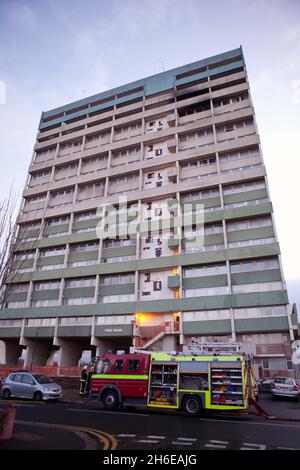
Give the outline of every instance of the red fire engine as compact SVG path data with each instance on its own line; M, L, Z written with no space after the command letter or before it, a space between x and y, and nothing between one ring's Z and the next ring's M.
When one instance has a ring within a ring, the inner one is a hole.
M95 365L96 369L91 380L91 395L102 403L105 408L111 410L115 409L120 405L141 405L149 407L183 410L186 414L194 416L199 415L203 409L220 410L242 410L248 407L250 395L254 398L255 382L251 360L242 354L228 355L189 355L148 352L150 353L118 354L106 354L98 358Z

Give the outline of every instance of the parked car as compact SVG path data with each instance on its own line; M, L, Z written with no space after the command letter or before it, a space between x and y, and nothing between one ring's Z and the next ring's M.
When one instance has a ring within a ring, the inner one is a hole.
M274 398L278 396L288 397L292 397L298 400L299 400L300 394L300 388L299 383L296 382L296 380L290 377L275 377L273 381L272 388L272 398Z
M271 392L272 389L273 379L260 379L260 381L258 383L258 388L259 392L263 392L261 393L267 392Z
M1 395L5 399L10 399L11 397L26 398L30 398L38 401L43 400L50 400L55 401L62 397L62 391L61 386L55 383L48 377L44 375L26 372L18 372L10 373L2 385Z

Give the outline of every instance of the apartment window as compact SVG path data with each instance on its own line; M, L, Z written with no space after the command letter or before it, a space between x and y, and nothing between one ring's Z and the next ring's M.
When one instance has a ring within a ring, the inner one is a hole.
M228 195L241 192L251 191L253 190L266 188L265 180L261 179L263 180L258 180L230 185L226 186L223 187L223 193L224 195Z
M75 245L71 245L70 250L70 252L78 253L94 251L97 251L99 247L99 243L98 241L96 242L91 242L83 243Z
M94 297L80 297L78 298L70 298L64 299L64 304L69 305L76 305L93 304L94 302Z
M161 149L156 149L155 152L155 156L161 156L162 154L162 149L160 148Z
M57 247L49 249L41 250L40 253L40 257L46 257L64 255L66 251L66 250L65 246L61 247Z
M233 285L232 288L232 292L235 294L245 293L258 292L264 292L282 290L283 287L281 282L277 281L279 282L266 282L247 284L237 285Z
M278 258L265 258L261 259L253 260L249 261L231 262L230 265L230 271L233 273L238 273L254 271L263 271L269 269L279 269L279 262Z
M227 272L226 264L216 264L218 265L214 265L194 266L189 268L185 268L183 272L183 276L186 278L191 277L203 277L215 275L225 275Z
M145 276L144 280L145 284L146 282L150 282L151 280L151 273L145 273L144 276Z
M34 291L45 290L61 289L60 288L61 281L59 280L55 280L53 281L47 281L35 282L33 288Z
M152 152L153 150L153 145L149 145L148 148L148 152Z
M117 295L112 295L102 296L102 303L108 303L127 302L134 301L135 299L135 294L115 294Z
M65 288L77 288L90 287L94 287L96 284L96 278L94 277L90 277L92 278L85 278L67 279L65 282Z
M227 286L220 286L218 287L197 288L193 289L184 289L184 297L195 297L219 295L226 295L229 293L228 288Z
M153 284L153 290L156 291L160 291L162 288L162 281L154 281Z
M68 224L70 220L70 218L68 217L59 217L61 218L50 219L46 220L46 225L47 227L60 225L64 224Z

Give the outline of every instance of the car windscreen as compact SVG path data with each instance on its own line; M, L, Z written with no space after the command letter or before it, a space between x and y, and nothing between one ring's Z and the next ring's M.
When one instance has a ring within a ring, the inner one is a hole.
M37 382L41 384L52 383L53 381L48 377L44 375L42 375L34 374L33 376Z

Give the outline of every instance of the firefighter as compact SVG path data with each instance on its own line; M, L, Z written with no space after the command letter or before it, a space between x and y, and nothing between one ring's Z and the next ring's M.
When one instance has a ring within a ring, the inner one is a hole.
M92 365L87 373L87 377L85 387L85 395L87 396L89 395L91 380L91 378L94 373L94 368Z
M88 374L87 369L88 371L88 366L84 366L81 372L80 383L80 395L83 396L85 395L86 384L87 382Z

